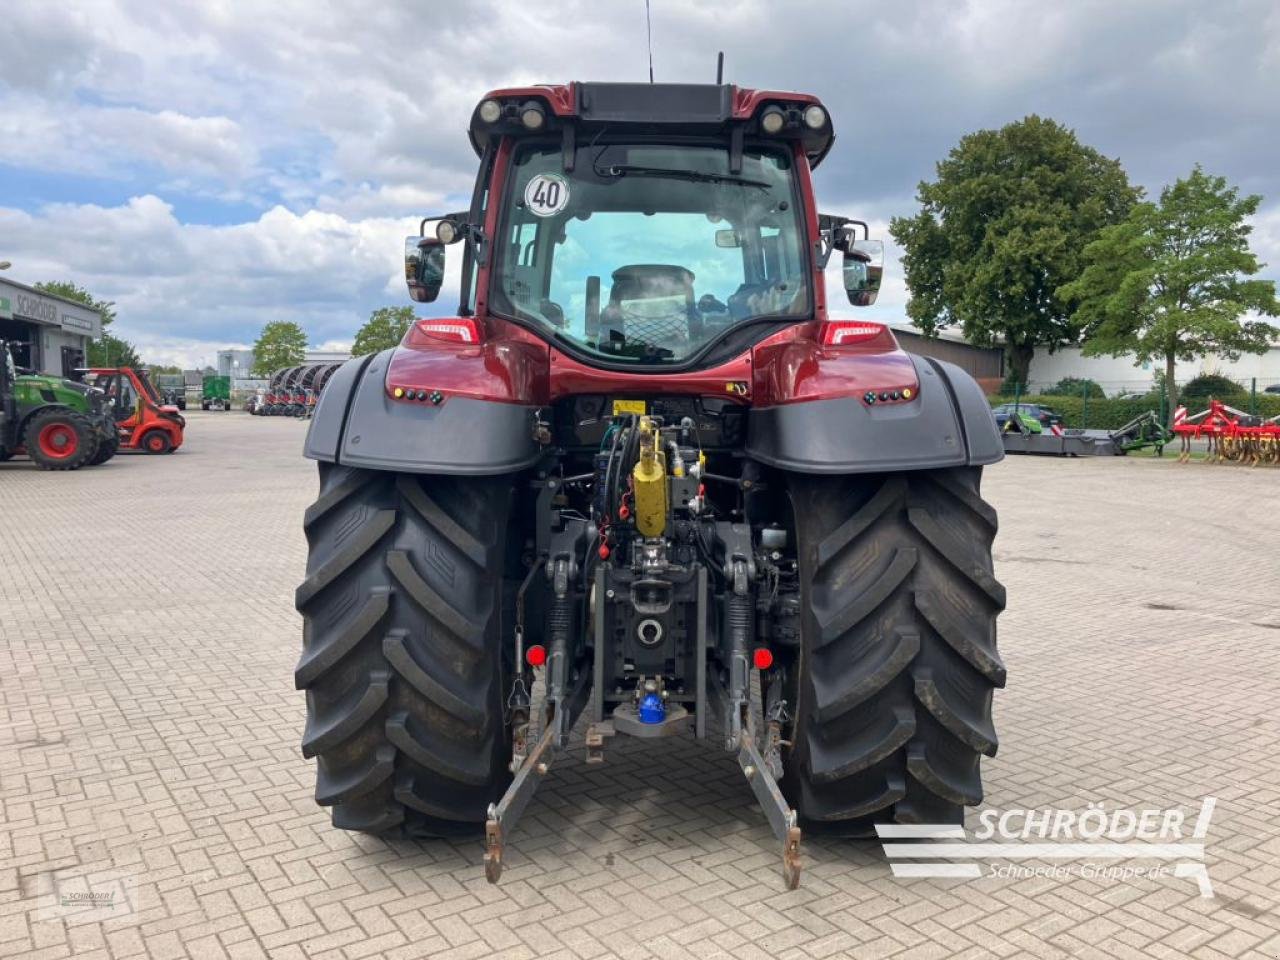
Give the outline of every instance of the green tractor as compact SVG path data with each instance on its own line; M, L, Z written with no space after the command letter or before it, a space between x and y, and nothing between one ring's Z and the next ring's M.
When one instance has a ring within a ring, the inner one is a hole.
M72 470L105 462L116 454L119 442L117 429L111 417L105 413L102 392L92 387L69 380L27 372L18 373L7 344L3 344L4 363L0 365L0 462L24 451L34 463L46 470Z

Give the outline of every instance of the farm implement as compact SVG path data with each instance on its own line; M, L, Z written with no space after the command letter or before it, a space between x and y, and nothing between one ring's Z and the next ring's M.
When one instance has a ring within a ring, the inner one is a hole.
M1187 462L1192 457L1192 443L1197 440L1207 440L1208 450L1204 462L1211 463L1232 462L1251 465L1266 464L1280 464L1280 416L1265 419L1246 413L1212 398L1208 409L1192 415L1175 414L1173 432L1180 440L1179 462Z
M264 416L284 416L307 419L312 415L324 386L342 364L327 362L283 368L271 374L266 390L260 398L247 405L246 409L255 415Z
M1046 428L1032 418L1024 416L1010 417L1001 431L1004 452L1075 457L1084 456L1122 456L1132 451L1147 448L1154 448L1158 455L1162 455L1163 447L1171 441L1173 435L1161 423L1157 413L1150 411L1136 417L1114 431L1074 429L1053 426Z

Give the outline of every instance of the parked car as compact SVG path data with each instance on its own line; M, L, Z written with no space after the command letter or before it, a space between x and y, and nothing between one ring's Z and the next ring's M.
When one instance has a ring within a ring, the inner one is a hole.
M1064 420L1061 415L1049 407L1037 404L1019 403L1006 403L994 407L993 412L998 426L1002 431L1010 417L1016 413L1024 418L1030 418L1040 423L1043 428L1064 424Z
M1273 384L1264 388L1263 392L1271 394L1280 394L1280 384Z

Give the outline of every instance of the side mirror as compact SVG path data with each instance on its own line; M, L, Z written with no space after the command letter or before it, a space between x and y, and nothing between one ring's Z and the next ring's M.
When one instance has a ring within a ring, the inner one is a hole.
M853 306L869 306L875 303L879 291L883 274L883 240L850 240L843 253L843 281L849 301Z
M435 237L409 236L405 242L405 276L410 296L416 302L430 303L436 300L443 282L445 265L445 246Z

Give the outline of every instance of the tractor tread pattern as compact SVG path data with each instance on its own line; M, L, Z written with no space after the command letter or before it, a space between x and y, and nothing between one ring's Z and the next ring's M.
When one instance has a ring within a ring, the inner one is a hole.
M981 701L965 697L966 691L957 691L954 684L947 682L947 674L936 674L932 667L917 665L912 669L916 699L948 730L975 750L988 756L996 755L998 743L991 717L981 710Z
M369 594L364 604L356 616L344 623L328 637L325 643L312 646L302 657L295 670L295 689L305 689L326 672L334 667L353 650L368 633L387 613L390 603L390 590L385 588L374 588Z
M394 769L395 749L387 744L378 748L365 765L337 775L330 774L323 759L318 763L317 776L316 802L323 806L329 806L365 795L387 780L392 774Z
M296 606L300 609L306 606L313 598L364 557L377 542L395 525L397 517L395 510L380 510L369 521L356 528L358 532L346 541L337 552L327 559L323 566L308 576L297 589L295 597Z
M813 646L813 650L820 650L846 634L857 623L871 614L893 594L915 567L918 553L914 548L900 548L895 551L894 559L867 588L856 588L849 591L855 599L847 604L828 611L817 611L819 630Z
M419 779L410 774L406 774L397 780L394 792L395 799L406 807L437 820L465 823L476 816L476 811L460 810L457 807L443 804L429 795L425 795L418 790Z
M995 647L993 639L989 640L967 629L965 623L953 615L949 616L935 597L918 593L913 598L914 606L935 633L976 670L980 672L996 687L1005 687L1007 680L1007 670Z
M436 503L411 477L401 476L397 482L397 488L405 503L412 507L426 523L457 546L459 550L478 568L484 568L487 560L487 552L483 544Z
M908 706L895 708L891 713L876 719L874 723L860 730L857 735L845 738L832 745L824 743L820 734L811 728L808 734L810 765L813 780L818 783L833 782L870 767L894 753L910 740L916 727L914 711Z
M354 736L367 721L372 718L387 701L390 675L387 671L370 672L367 684L362 687L353 687L326 711L315 710L310 716L304 734L302 748L304 756L309 758L340 744Z
M816 809L822 812L808 814L809 819L837 823L861 821L881 810L892 807L906 796L905 780L899 772L891 771L886 774L880 782L880 789L872 791L867 799L841 806L823 806L817 802L811 787L806 781L801 784L801 804L802 809ZM866 835L871 835L872 830L860 831Z
M980 756L995 756L998 742L991 714L993 689L1005 685L1006 671L995 646L995 619L1006 603L1004 587L994 578L991 545L997 529L996 512L980 498L980 467L894 474L841 477L792 476L790 483L801 569L802 639L793 694L797 702L782 786L805 821L821 831L848 836L874 835L875 822L963 822L963 807L981 802Z
M332 487L323 492L319 498L306 509L304 516L304 530L308 530L335 508L349 499L370 481L372 473L353 471Z
M509 780L510 732L501 721L504 660L501 644L505 592L502 567L493 572L506 534L511 478L461 478L399 475L321 463L319 496L303 518L309 548L308 573L294 596L304 620L303 649L295 671L295 684L306 692L308 719L302 742L303 756L317 759L316 801L329 808L335 827L376 834L415 837L450 836L482 829L488 804L498 799Z
M427 581L418 571L405 550L392 550L387 553L386 564L396 582L412 600L442 626L446 634L458 641L468 655L475 656L483 652L484 633L472 623L465 613L459 610Z
M999 609L1003 609L1006 602L1005 590L990 572L972 561L972 557L966 556L966 547L958 542L940 526L927 510L919 507L910 507L907 512L910 523L938 552L950 562L956 571L968 579L977 587L985 592Z
M433 703L465 725L479 729L484 728L488 721L488 714L476 704L486 702L483 695L469 699L460 695L432 675L413 655L408 635L405 631L397 630L389 633L383 640L384 655L401 680L408 684Z
M882 515L893 507L906 488L905 480L897 478L885 483L865 505L824 538L819 545L817 561L820 567L830 563L852 542Z
M919 634L913 630L901 628L892 632L886 642L868 644L853 655L858 662L852 672L852 681L843 683L822 671L814 672L812 680L815 691L815 718L824 723L836 719L862 703L881 690L907 667L917 655L920 645Z
M386 725L387 739L414 762L449 779L468 784L482 785L488 780L488 768L483 750L471 750L445 744L433 738L430 731L424 728L405 711L401 711L388 718Z

